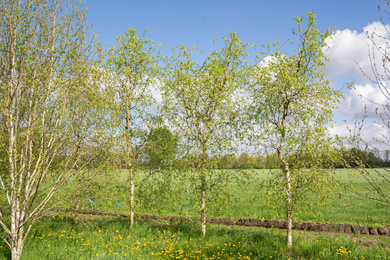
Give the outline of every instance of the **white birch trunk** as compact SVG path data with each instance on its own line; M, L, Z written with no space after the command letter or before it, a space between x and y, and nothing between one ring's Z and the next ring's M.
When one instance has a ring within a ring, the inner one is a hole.
M4 47L0 53L1 66L0 79L2 83L2 90L0 112L2 137L0 141L0 150L6 155L2 164L6 165L5 170L0 177L0 187L7 202L0 211L0 225L6 236L0 236L10 249L13 259L20 259L24 244L32 225L43 213L46 206L56 191L73 173L74 165L78 163L80 158L67 141L73 140L69 130L69 125L85 127L79 122L75 122L74 113L70 114L67 109L70 104L76 108L82 101L80 96L70 97L74 87L79 87L79 79L86 79L83 75L85 71L77 66L70 66L68 62L63 63L63 53L56 52L55 46L64 46L64 52L75 51L86 43L83 36L68 37L74 29L84 29L85 25L83 21L84 11L78 8L68 1L60 1L54 0L49 2L39 1L1 1L0 6L0 23L5 26L0 27L0 45ZM57 171L50 167L59 154L65 151L68 156L63 161L62 168ZM55 74L56 68L65 67L64 74ZM68 11L66 16L62 16L64 6ZM85 51L81 48L78 52L82 56ZM75 59L74 65L79 61Z
M287 164L286 167L286 173L285 171L286 177L286 182L287 186L286 191L286 203L287 221L288 225L287 226L287 246L288 248L292 248L292 214L291 195L291 190L290 171Z
M283 165L284 166L283 170L285 174L285 180L286 184L285 188L286 196L286 206L287 228L287 246L288 248L292 248L292 216L293 212L292 210L291 191L292 193L291 186L291 174L289 166L289 164L283 153L284 149L285 149L286 127L286 119L288 112L288 104L285 104L284 107L283 116L281 124L281 138L279 146L277 150L278 156L280 161Z
M206 183L204 170L203 170L201 178L201 224L201 229L203 237L205 237L206 233L206 189L205 185Z
M21 258L22 250L24 245L23 234L23 227L19 230L11 230L12 234L11 235L10 242L11 240L11 248L12 260L18 260Z
M132 169L130 171L130 227L133 227L134 223L134 219L135 203L134 196L135 198L135 188L134 177L134 173Z

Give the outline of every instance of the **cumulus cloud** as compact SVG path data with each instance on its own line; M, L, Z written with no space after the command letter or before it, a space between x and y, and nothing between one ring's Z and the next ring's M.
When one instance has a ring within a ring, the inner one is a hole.
M378 119L379 115L382 111L382 107L388 104L389 100L382 94L378 86L370 84L363 85L356 85L354 89L349 92L345 99L341 102L340 107L341 112L345 115L350 116L357 116L361 117L366 116L369 118L374 118Z
M258 66L261 67L268 67L270 63L272 63L276 61L276 57L275 56L271 56L269 55L265 57L259 62Z
M374 40L377 47L382 48L386 47L387 38L389 37L390 25L384 25L379 22L374 22L364 27L361 32L353 31L349 29L341 30L337 30L335 35L326 39L328 47L325 51L325 55L331 60L327 63L326 70L327 77L348 76L356 77L360 80L364 81L368 81L367 77L361 72L363 71L369 77L373 77L372 72L370 56L375 55L377 61L381 61L381 55L376 49L373 53L372 42L367 36L374 37Z
M346 77L359 83L354 89L346 93L346 97L340 104L340 112L345 115L351 117L357 116L361 118L365 116L372 119L379 120L380 118L381 106L389 104L390 100L384 95L379 87L370 80L375 78L373 70L373 61L377 69L378 74L384 74L382 59L382 55L377 49L387 50L390 37L390 25L384 25L380 22L373 22L364 27L361 32L355 31L348 29L336 31L335 35L326 39L328 47L324 52L330 61L326 65L326 74L332 82L337 82L338 77ZM384 78L382 82L382 86L387 87L390 79Z
M360 138L364 141L360 142L360 149L363 149L367 148L371 150L376 149L381 150L381 151L390 149L390 142L384 138L390 136L390 128L381 124L374 123L370 123L356 124L357 125L352 124L338 123L329 129L331 135L341 137L347 138L347 140L350 140L354 137L356 138ZM356 145L350 143L347 141L344 144L347 146Z

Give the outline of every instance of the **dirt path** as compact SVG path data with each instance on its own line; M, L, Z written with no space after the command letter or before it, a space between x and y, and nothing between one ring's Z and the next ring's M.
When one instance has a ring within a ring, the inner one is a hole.
M293 222L293 230L301 230L317 232L326 232L346 234L359 234L377 236L390 236L390 227L377 228L365 226L336 223L331 224L327 223L300 222ZM287 227L286 221L282 220L261 220L253 218L242 218L237 220L221 218L209 218L206 222L213 224L218 224L232 226L234 225L239 226L247 226L269 228L275 228L286 229ZM177 222L180 221L200 221L200 218L194 218L171 216L141 215L136 216L142 219L158 219ZM128 218L130 214L123 213L121 214L113 212L107 212L96 210L77 210L75 213L92 215L113 216Z

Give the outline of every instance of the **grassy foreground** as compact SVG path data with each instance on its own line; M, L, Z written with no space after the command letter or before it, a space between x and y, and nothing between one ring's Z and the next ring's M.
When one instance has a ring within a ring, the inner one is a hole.
M43 219L37 223L27 239L23 252L22 259L390 259L390 237L382 237L347 236L338 234L315 233L305 232L294 232L295 239L293 247L290 251L286 246L285 230L242 227L228 227L217 225L209 225L206 238L202 238L198 223L170 223L162 221L138 221L133 229L129 227L128 220L115 217L80 216L76 224L72 218L56 217ZM10 257L10 251L5 245L1 243L0 258L5 259Z
M72 216L60 215L59 216L43 218L35 224L25 244L22 259L172 259L390 259L390 237L371 237L360 235L346 235L327 233L317 233L293 231L293 249L286 249L286 230L243 227L230 227L208 224L206 239L202 238L199 223L171 223L161 220L136 220L136 226L131 230L127 219L114 217L78 216L76 223ZM320 201L296 212L294 221L304 221L342 223L376 226L389 226L390 220L389 209L352 193L340 186L334 189L333 199L325 203ZM249 217L268 219L283 219L283 212L272 211L263 200L265 192L260 183L270 172L266 170L257 170L255 180L243 188L233 184L230 190L238 196L234 201L226 197L221 200L208 200L208 217L242 218ZM103 182L99 189L89 189L86 184L81 207L90 210L92 206L86 197L94 199L94 209L128 213L128 209L126 173L121 172L114 187ZM155 208L137 208L137 214L158 214L199 217L198 203L199 197L197 192L187 192L174 183L177 189L173 196L163 198ZM352 186L365 193L369 188L362 177L357 175L352 178ZM5 243L0 241L0 259L9 259L11 255ZM337 172L342 180L348 181L350 177L344 169ZM68 204L72 209L72 200ZM119 206L114 199L118 199Z

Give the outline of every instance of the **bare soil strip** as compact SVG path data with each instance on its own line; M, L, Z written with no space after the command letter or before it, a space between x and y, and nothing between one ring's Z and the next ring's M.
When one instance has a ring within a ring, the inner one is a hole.
M293 222L293 230L300 230L316 232L338 233L345 234L358 234L376 236L390 236L390 227L384 227L378 228L365 226L336 223L328 224L330 223L297 222ZM237 220L221 218L208 218L206 222L213 224L218 224L230 226L247 226L269 228L287 229L287 223L283 220L263 220L252 218L242 218ZM195 218L172 216L141 215L140 215L136 217L143 219L157 219L178 222L182 221L186 222L195 221L201 221L201 218ZM116 216L125 218L129 218L131 214L111 212L107 212L96 210L78 210L73 212L80 214L110 216Z

